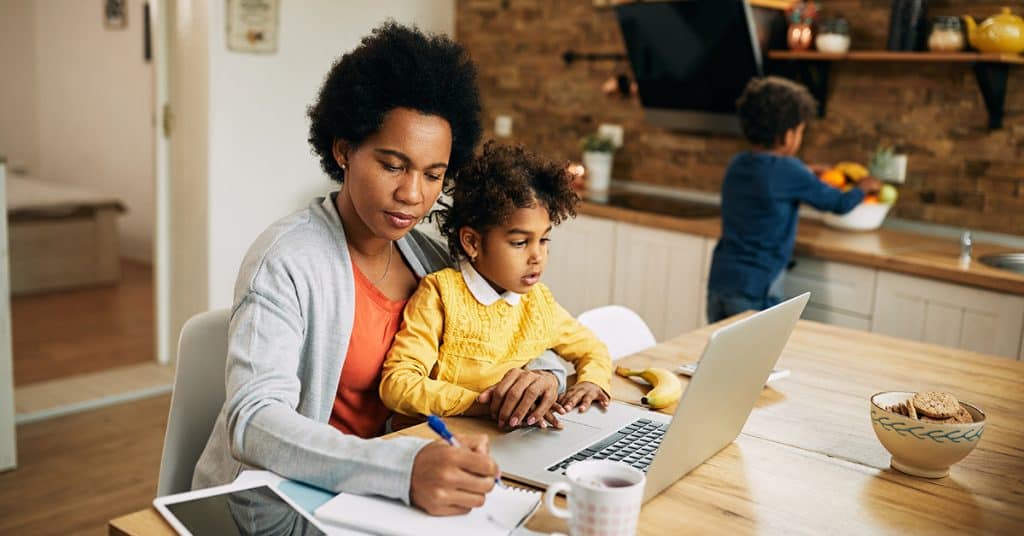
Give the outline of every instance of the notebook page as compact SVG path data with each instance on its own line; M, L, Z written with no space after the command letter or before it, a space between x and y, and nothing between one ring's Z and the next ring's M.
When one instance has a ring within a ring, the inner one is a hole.
M425 534L439 534L443 531L452 534L463 533L484 536L507 535L526 520L539 506L541 494L531 491L497 486L487 496L485 505L464 515L439 517L430 515L418 509L407 506L397 500L341 493L314 511L316 519L326 523L370 531L375 533L397 536L421 536Z

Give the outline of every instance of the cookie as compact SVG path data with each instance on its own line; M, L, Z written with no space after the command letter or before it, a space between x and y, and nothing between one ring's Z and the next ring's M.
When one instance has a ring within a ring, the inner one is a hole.
M956 415L961 408L959 403L955 396L949 393L933 392L922 392L914 395L912 401L912 405L919 415L927 416L936 419L947 419Z
M900 415L907 416L906 409L903 402L901 402L890 406L886 406L882 408L889 412L895 413Z
M882 409L907 417L914 419L917 419L917 415L912 404L908 398L908 400L900 402Z
M955 416L950 419L952 422L965 424L974 422L973 417L969 411L965 408L962 405L959 410Z
M916 410L912 400L908 399L903 403L909 417L913 419L918 420L919 418L919 414Z

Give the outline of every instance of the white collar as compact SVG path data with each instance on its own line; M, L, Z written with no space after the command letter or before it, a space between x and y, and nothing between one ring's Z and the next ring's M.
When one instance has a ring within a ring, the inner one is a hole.
M485 306L490 306L500 299L504 299L508 304L514 306L518 304L522 296L521 294L510 291L506 291L499 295L486 279L477 272L475 268L467 261L462 261L460 264L460 270L467 286L474 297L478 302Z

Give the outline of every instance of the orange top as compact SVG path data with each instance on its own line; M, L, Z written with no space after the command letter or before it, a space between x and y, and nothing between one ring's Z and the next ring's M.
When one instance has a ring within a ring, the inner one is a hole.
M381 434L390 412L383 404L378 394L383 362L401 323L401 316L407 300L392 301L377 289L353 263L353 271L355 275L355 306L351 337L344 363L329 423L344 433L370 438Z

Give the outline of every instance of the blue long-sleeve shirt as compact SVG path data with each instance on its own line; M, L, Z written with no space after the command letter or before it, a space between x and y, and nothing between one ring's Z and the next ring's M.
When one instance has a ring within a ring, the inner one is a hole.
M733 157L723 180L721 195L722 234L714 252L708 285L710 290L738 294L756 299L765 298L772 280L788 265L795 240L800 202L805 202L820 210L843 214L849 212L864 199L864 192L857 187L845 193L822 182L799 159L762 152L743 152Z

